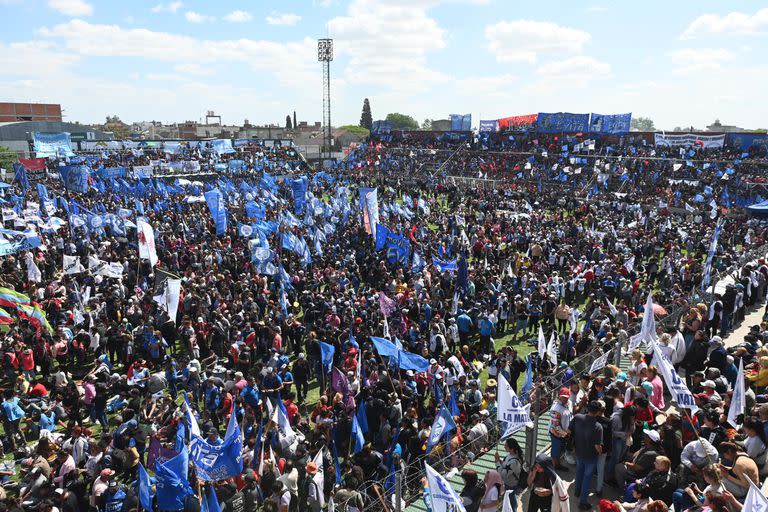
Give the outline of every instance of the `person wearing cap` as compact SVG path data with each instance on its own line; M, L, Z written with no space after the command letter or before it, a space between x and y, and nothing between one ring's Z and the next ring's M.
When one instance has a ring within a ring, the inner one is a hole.
M681 463L684 467L684 480L695 479L703 484L701 473L706 466L717 461L719 457L717 449L706 439L699 438L691 441L683 448L681 455Z
M300 493L300 497L305 497L311 512L320 512L324 503L324 498L323 489L321 489L315 479L315 475L317 474L319 469L317 464L314 460L307 462L305 468L306 475L302 484L302 493Z
M565 447L570 432L569 428L572 417L572 410L570 404L571 391L568 388L564 387L559 390L558 400L554 402L550 410L550 420L548 428L550 435L552 449L551 450L551 456L555 469L566 471L569 469L559 463L559 458Z
M621 489L628 483L646 477L654 467L656 457L662 454L661 443L661 435L655 430L644 429L643 432L643 445L634 455L631 461L616 464L614 472L614 479Z
M96 499L96 506L100 512L126 512L132 509L131 505L136 501L135 498L129 499L126 490L115 480L110 480L105 491Z
M98 507L98 502L99 504L101 496L107 489L109 484L115 473L111 468L105 468L100 471L99 477L94 480L91 491L90 501L90 505L94 508Z

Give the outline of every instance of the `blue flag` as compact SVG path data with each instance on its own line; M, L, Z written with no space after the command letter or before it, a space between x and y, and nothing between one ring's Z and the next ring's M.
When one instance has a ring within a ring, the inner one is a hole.
M174 450L177 452L180 452L182 447L186 444L186 429L183 423L179 422L177 428L175 444Z
M217 236L222 236L226 233L227 227L227 212L223 197L219 189L216 188L209 191L204 194L207 205L216 225L216 232Z
M152 503L153 495L151 488L150 478L143 465L140 462L138 470L138 491L140 504L142 508L147 511L153 511Z
M303 214L306 201L308 182L306 176L301 177L290 181L291 187L293 192L294 204L294 212L298 215Z
M26 169L22 164L18 163L13 164L15 175L14 180L19 183L21 189L24 194L29 187L29 182L27 174Z
M157 505L159 509L170 511L179 511L184 508L185 496L194 493L188 482L188 467L189 455L185 446L178 455L164 463L156 463Z
M335 346L324 342L320 342L321 358L324 374L330 374L332 365L335 352Z
M528 396L533 387L532 366L531 359L529 355L526 359L527 368L526 369L526 375L525 380L520 393L521 397L527 399Z
M356 412L356 416L358 424L363 433L367 433L369 431L365 401L361 400L359 404Z
M260 421L255 444L254 449L253 461L252 462L253 469L258 470L261 455L262 443L263 421Z
M242 453L243 442L239 426L237 423L235 410L233 406L226 434L221 445L211 445L197 435L192 435L190 446L190 454L196 466L197 476L204 481L216 481L235 477L241 473L243 468Z
M439 412L433 423L427 443L427 454L431 451L432 447L436 445L444 435L454 430L456 427L455 421L448 410L443 403L440 408Z
M429 361L420 355L400 350L399 351L399 368L402 370L412 370L418 373L427 371L429 367Z
M222 512L216 495L214 485L209 485L207 491L203 492L203 499L201 503L201 512Z
M335 468L335 481L338 485L342 482L340 465L338 457L338 453L336 439L336 431L335 426L332 430L332 439L331 448L332 456Z
M446 272L453 272L457 270L457 259L448 260L444 260L437 257L433 255L433 263L438 269L440 273Z
M457 405L456 399L453 390L453 386L449 386L450 401L449 405L449 409L451 416L460 416L460 411Z
M358 421L357 416L352 416L352 434L355 440L354 445L353 451L355 454L361 452L365 443L365 438L361 428Z

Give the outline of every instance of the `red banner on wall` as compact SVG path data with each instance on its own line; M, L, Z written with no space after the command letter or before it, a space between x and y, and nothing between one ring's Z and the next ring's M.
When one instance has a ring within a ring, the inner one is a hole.
M503 131L509 129L510 127L514 127L532 124L536 123L539 114L529 114L531 115L510 116L512 117L503 118L498 120L499 124L499 129Z

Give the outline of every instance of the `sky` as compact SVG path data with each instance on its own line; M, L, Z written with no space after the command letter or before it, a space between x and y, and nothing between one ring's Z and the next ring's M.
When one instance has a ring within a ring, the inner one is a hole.
M369 97L374 120L394 111L411 115L419 121L471 113L476 127L479 120L542 112L631 113L653 119L660 130L692 125L701 129L715 120L748 128L768 127L768 57L768 8L764 1L700 1L589 2L494 0L372 0L192 1L0 0L0 101L61 103L66 121L103 122L106 115L117 115L124 121L200 121L210 109L221 115L224 124L283 122L295 109L298 120L322 120L322 73L316 50L318 37L334 38L335 58L331 65L332 125L358 124L364 98Z

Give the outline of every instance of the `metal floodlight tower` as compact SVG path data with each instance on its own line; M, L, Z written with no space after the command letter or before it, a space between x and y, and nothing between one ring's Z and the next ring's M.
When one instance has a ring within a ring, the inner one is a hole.
M318 39L318 61L322 63L323 67L323 144L325 149L324 153L329 159L331 156L331 144L332 140L331 129L331 111L330 88L330 63L333 59L333 40L328 38Z

